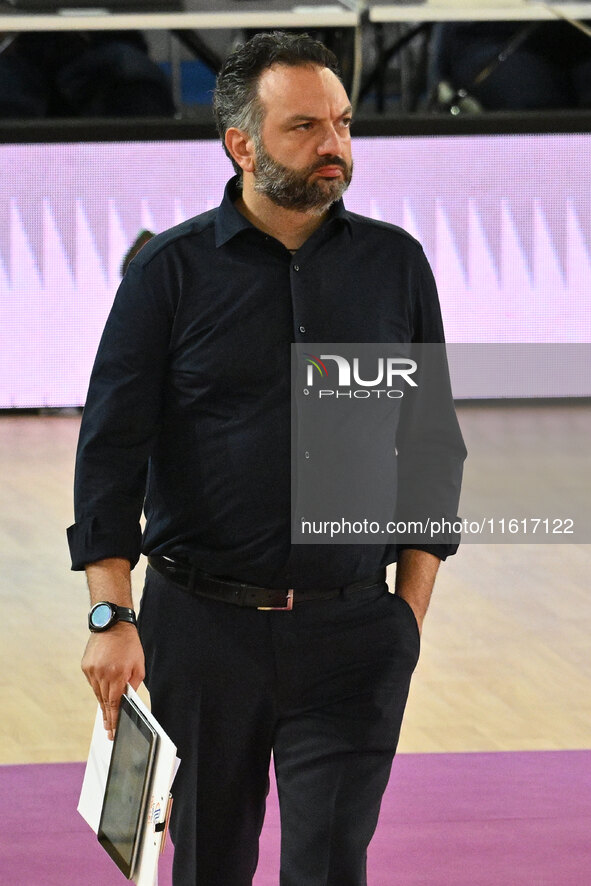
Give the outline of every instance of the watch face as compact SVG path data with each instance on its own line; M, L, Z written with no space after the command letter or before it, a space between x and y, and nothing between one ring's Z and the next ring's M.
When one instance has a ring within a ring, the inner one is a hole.
M92 615L91 619L93 627L100 629L106 627L112 619L113 615L111 607L106 603L100 603L92 611Z

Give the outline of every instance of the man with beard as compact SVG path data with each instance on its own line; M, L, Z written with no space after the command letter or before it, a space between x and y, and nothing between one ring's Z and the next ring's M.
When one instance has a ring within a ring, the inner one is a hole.
M441 318L433 280L419 243L400 229L347 213L340 198L351 179L350 107L332 52L305 35L257 35L228 58L217 80L214 108L224 148L236 171L220 206L152 239L133 260L119 290L95 362L80 436L76 474L76 523L68 530L74 569L86 568L94 612L82 667L103 709L105 727L112 737L120 697L127 681L136 687L145 676L155 715L177 745L181 763L173 788L174 886L244 886L253 882L273 752L282 816L281 886L361 886L366 883L366 856L394 755L411 676L419 654L419 634L440 560L456 549L453 545L292 545L290 530L290 346L292 341L442 341ZM150 558L137 630L132 609L130 573L142 550ZM395 595L388 593L384 567L398 559ZM458 486L464 449L458 432L452 481ZM144 494L147 525L140 540L139 521ZM97 625L97 612L113 616Z

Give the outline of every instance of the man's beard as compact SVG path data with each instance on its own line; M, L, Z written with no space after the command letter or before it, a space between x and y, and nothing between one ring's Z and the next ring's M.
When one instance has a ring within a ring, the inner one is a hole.
M267 153L260 138L255 138L255 162L254 185L255 191L268 197L273 203L283 208L321 215L342 196L351 181L353 164L347 165L344 159L337 156L331 156L320 159L313 165L303 170L296 170L285 166L276 161ZM326 166L339 166L343 171L343 178L310 178L315 171Z

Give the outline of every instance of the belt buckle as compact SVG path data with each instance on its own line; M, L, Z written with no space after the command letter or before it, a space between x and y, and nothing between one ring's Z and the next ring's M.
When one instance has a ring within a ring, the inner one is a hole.
M261 606L257 607L257 610L264 611L291 611L293 608L293 597L294 593L293 589L288 589L286 597L286 606Z

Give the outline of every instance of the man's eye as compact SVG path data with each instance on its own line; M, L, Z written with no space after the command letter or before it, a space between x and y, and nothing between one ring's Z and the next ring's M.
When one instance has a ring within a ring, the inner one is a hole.
M307 130L311 128L311 122L307 122L296 125L295 129L298 130L303 130L303 131Z
M352 125L352 118L348 117L342 119L342 125L348 128Z

